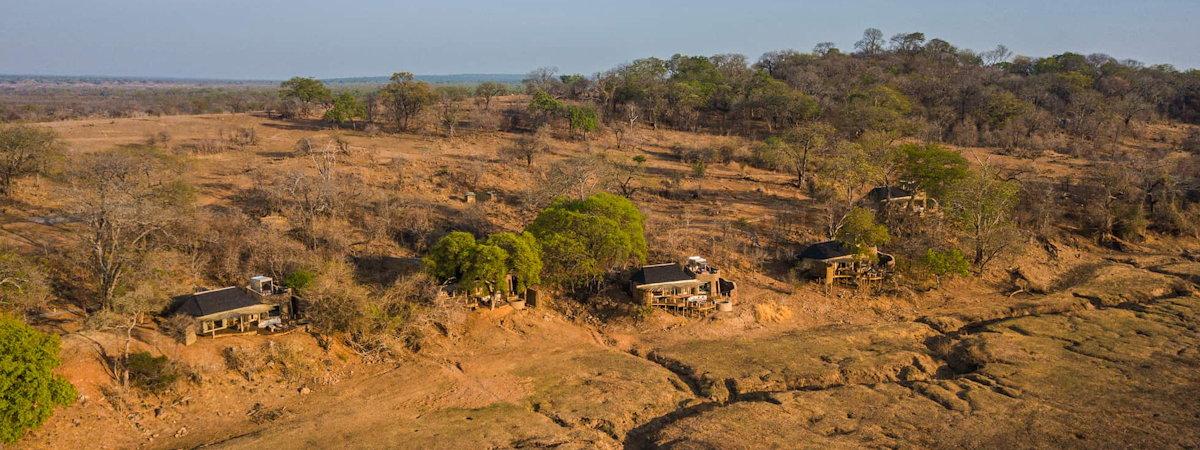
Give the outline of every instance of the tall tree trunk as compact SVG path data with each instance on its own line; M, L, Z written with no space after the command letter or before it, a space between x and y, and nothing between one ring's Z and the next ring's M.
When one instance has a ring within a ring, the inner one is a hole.
M803 189L806 179L807 165L807 161L809 154L809 149L805 148L804 152L803 152L799 168L798 169L798 186Z

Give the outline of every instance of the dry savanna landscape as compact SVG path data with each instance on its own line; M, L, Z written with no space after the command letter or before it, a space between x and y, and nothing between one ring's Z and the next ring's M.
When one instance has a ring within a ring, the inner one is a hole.
M919 33L882 34L870 28L851 50L822 43L810 52L772 51L755 61L729 54L639 59L590 77L543 68L513 81L436 82L401 71L388 79L335 83L304 77L269 83L23 79L0 84L0 439L15 448L1043 448L1196 448L1200 442L1200 73L1098 55L1015 56L1004 47L977 53Z

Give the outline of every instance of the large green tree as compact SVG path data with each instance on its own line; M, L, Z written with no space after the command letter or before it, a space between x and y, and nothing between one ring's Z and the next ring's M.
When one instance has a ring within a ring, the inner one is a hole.
M509 273L515 277L518 291L523 291L528 288L540 284L543 266L541 246L533 235L527 232L518 233L503 232L490 235L485 241L486 244L502 248L507 254L508 258L506 263Z
M1018 200L1019 185L1014 182L1000 179L987 166L968 172L967 176L954 183L947 192L944 206L949 216L969 243L972 250L972 262L978 271L982 272L986 265L1005 249L1016 243L1019 236L1011 219Z
M515 288L519 292L540 283L543 266L540 245L532 234L525 232L521 234L506 232L492 234L486 240L478 241L468 232L456 231L448 234L437 242L423 260L427 273L441 281L454 281L466 289L485 289L491 293L507 291L506 279L511 274L516 280Z
M509 273L508 264L509 254L499 246L481 243L470 249L467 254L462 267L463 274L461 285L467 289L483 289L489 293L508 292L505 286L506 278Z
M399 72L392 74L390 83L383 87L380 93L384 103L385 111L397 129L404 131L411 129L413 119L425 108L436 101L437 97L428 83L416 80L413 74L408 72Z
M55 407L68 405L74 401L77 392L64 378L53 373L53 369L59 365L59 341L57 337L40 332L10 316L0 315L0 443L14 443L29 429L39 426L47 420Z
M914 183L931 197L939 200L945 197L951 187L968 176L969 172L968 162L959 152L934 144L923 145L919 144L904 144L899 148L903 156L903 180Z
M590 283L595 284L607 273L647 259L647 248L644 233L644 215L629 199L608 193L599 193L582 200L559 199L543 210L527 229L541 244L548 280L569 288L578 288Z
M343 92L333 99L332 106L324 115L325 120L331 121L341 126L348 125L353 126L357 121L365 119L366 115L366 105L351 93Z
M330 90L319 80L313 78L299 77L294 77L281 83L279 94L282 100L294 102L294 110L284 112L294 116L307 116L314 106L328 104L333 98Z
M855 248L858 253L867 253L873 248L885 244L891 239L886 226L877 223L873 212L863 208L853 208L843 219L835 234L836 239Z
M461 280L463 273L463 268L471 256L471 252L477 245L475 238L471 233L460 231L455 231L444 236L434 245L423 259L423 263L428 273L439 280Z

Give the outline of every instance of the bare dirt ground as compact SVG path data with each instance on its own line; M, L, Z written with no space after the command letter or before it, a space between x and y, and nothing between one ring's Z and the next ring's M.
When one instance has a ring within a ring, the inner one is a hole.
M65 310L56 331L64 336L63 372L84 395L19 444L24 448L343 447L452 448L564 447L568 448L943 447L1155 447L1200 445L1200 355L1198 345L1200 264L1179 255L1195 242L1157 242L1142 254L1112 254L1085 244L1064 242L1052 257L1033 242L999 264L999 273L1016 266L1046 286L1046 293L1010 295L1002 274L950 282L933 292L872 294L864 290L797 285L762 261L795 248L765 248L735 224L749 223L787 232L794 203L803 198L789 184L792 177L731 163L713 165L704 179L689 179L690 168L671 154L672 145L749 144L737 138L642 129L620 150L608 134L587 142L556 140L553 152L534 161L539 165L587 153L615 159L647 158L643 189L632 197L649 216L647 233L657 260L702 253L740 282L736 311L701 320L656 313L646 320L602 324L544 308L466 313L459 329L433 338L430 346L393 362L369 364L335 345L324 351L313 336L299 331L282 337L230 337L180 347L149 328L139 330L140 344L187 364L195 374L177 392L159 397L114 394L96 349L116 347L114 336L82 330ZM504 200L469 206L457 199L466 189L458 175L482 167L479 185L507 200L535 181L523 165L505 161L497 152L515 136L497 131L450 139L429 135L379 135L323 129L251 114L50 122L76 153L142 142L148 134L169 130L173 143L218 138L222 131L253 126L261 139L258 145L194 157L191 169L202 205L215 207L235 202L240 191L255 185L255 169L302 170L308 162L291 151L301 137L323 142L337 135L355 150L339 170L358 174L365 185L398 190L458 215L477 207L500 229L519 229L534 214ZM3 212L2 239L23 249L64 242L70 225L44 225L30 220L53 212L46 180L30 180L19 204ZM228 368L226 348L258 349L268 342L302 351L318 375L298 380L272 371L248 377ZM356 256L412 257L411 252L392 244L356 246ZM1049 156L1037 164L1048 177L1071 173L1074 160ZM698 193L687 199L658 193L679 179L677 191ZM755 311L763 305L784 313L767 318ZM696 208L718 208L724 213L712 220Z

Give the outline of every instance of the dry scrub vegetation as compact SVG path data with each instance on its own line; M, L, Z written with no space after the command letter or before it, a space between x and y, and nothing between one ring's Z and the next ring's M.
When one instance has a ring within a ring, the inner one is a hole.
M870 29L853 54L822 45L812 53L773 52L752 65L739 55L638 60L591 78L537 69L520 89L501 85L432 86L401 72L377 90L330 89L317 80L294 77L264 104L247 95L236 113L70 120L0 127L0 193L3 197L0 303L5 311L63 337L65 375L82 393L75 405L24 441L34 447L79 443L117 423L127 426L104 435L116 446L333 444L338 435L321 433L325 420L360 445L459 439L449 444L515 446L719 445L739 433L710 425L749 422L757 414L777 414L814 442L868 445L935 444L924 437L883 433L842 410L895 401L897 416L870 419L891 426L929 411L978 427L973 411L1000 415L1022 407L1020 392L1053 391L1038 407L1094 385L1016 377L1006 369L1041 374L1045 367L1019 354L1024 345L1058 356L1055 369L1085 372L1090 365L1143 363L1139 349L1116 346L1087 320L1152 330L1129 338L1153 343L1188 334L1200 214L1197 75L1098 55L1013 58L1002 48L977 54L913 32L886 41ZM282 281L309 301L307 330L275 338L230 337L181 346L171 337L189 324L159 315L171 297L199 288L240 284L257 273ZM702 254L740 284L736 311L692 320L638 308L623 289L630 269L644 262L676 261ZM472 311L437 292L459 274L486 286L512 264L527 230L539 260L534 274L549 300L532 310ZM794 257L803 246L828 238L897 255L898 272L883 282L827 287L798 280ZM866 208L859 200L872 186L916 185L939 203L936 214ZM475 259L446 271L429 269L451 231L469 233ZM828 407L854 423L823 426L826 417L799 417L835 389L849 392ZM1085 331L1079 338L1037 328L1060 319ZM555 216L578 220L577 241L554 229ZM1033 444L1062 444L1063 427L1047 426ZM939 427L929 432L969 445L1005 442L977 440ZM1115 364L1076 358L1080 352L1119 353ZM1179 351L1177 364L1193 368L1196 354ZM606 222L582 215L599 210L621 218ZM1147 404L1156 409L1169 394L1156 390ZM1168 426L1187 428L1195 420L1172 416ZM1137 435L1149 445L1185 441Z

